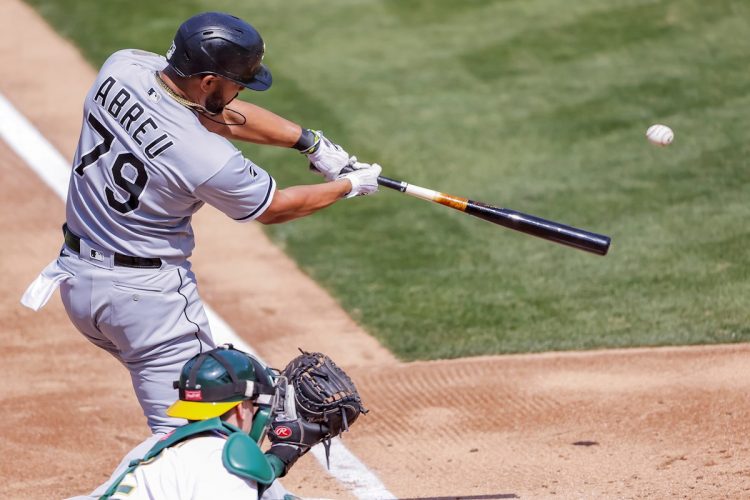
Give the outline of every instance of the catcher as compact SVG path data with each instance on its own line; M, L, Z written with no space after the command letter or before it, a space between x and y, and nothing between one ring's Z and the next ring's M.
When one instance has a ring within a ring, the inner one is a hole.
M330 443L330 439L347 430L360 414L367 412L352 381L331 359L320 353L302 353L281 372L268 368L255 358L227 344L191 358L182 368L179 380L174 383L179 392L179 400L169 407L167 415L187 419L189 423L162 437L141 458L132 460L91 496L106 499L154 499L177 498L208 499L258 499L277 478L285 476L293 464L313 446L319 443ZM282 489L280 494L265 494L264 498L284 499L297 498ZM259 447L266 435L272 445L264 454Z

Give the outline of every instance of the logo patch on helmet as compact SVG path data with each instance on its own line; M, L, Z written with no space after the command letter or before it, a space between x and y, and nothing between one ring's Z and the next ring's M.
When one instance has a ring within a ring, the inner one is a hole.
M166 58L169 59L171 58L174 53L176 49L176 47L174 41L173 41L170 47L166 53Z
M202 391L200 390L185 390L185 399L189 401L201 401L202 399Z
M276 428L275 427L274 432L276 436L283 439L291 437L292 432L291 428L290 428L286 426L280 426Z

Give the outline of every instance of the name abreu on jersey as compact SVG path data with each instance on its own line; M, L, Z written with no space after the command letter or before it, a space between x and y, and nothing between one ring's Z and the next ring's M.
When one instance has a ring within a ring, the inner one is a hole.
M109 76L101 83L92 100L104 109L133 139L141 147L149 159L155 158L175 144L167 133L161 131L157 123L146 111L145 107L122 86L115 77ZM160 94L152 87L147 92L147 98L157 104L161 98ZM146 140L150 142L143 146Z

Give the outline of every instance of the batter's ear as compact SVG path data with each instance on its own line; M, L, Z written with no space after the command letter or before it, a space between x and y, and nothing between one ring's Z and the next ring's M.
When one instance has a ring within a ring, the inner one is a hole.
M205 92L209 92L215 89L217 85L220 78L214 75L200 75L200 88Z

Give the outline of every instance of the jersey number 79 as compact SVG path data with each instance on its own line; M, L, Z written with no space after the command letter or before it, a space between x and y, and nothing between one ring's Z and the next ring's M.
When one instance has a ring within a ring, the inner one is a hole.
M143 191L148 180L148 175L143 162L133 154L129 152L123 152L117 156L111 168L115 184L130 195L124 202L117 199L114 192L109 186L105 186L105 193L109 206L120 213L125 214L134 210L139 206L139 198ZM115 137L96 117L89 113L87 118L88 122L104 140L83 156L74 172L83 178L85 169L96 161L110 150ZM126 165L130 165L136 172L135 178L131 180L123 175L123 170Z

